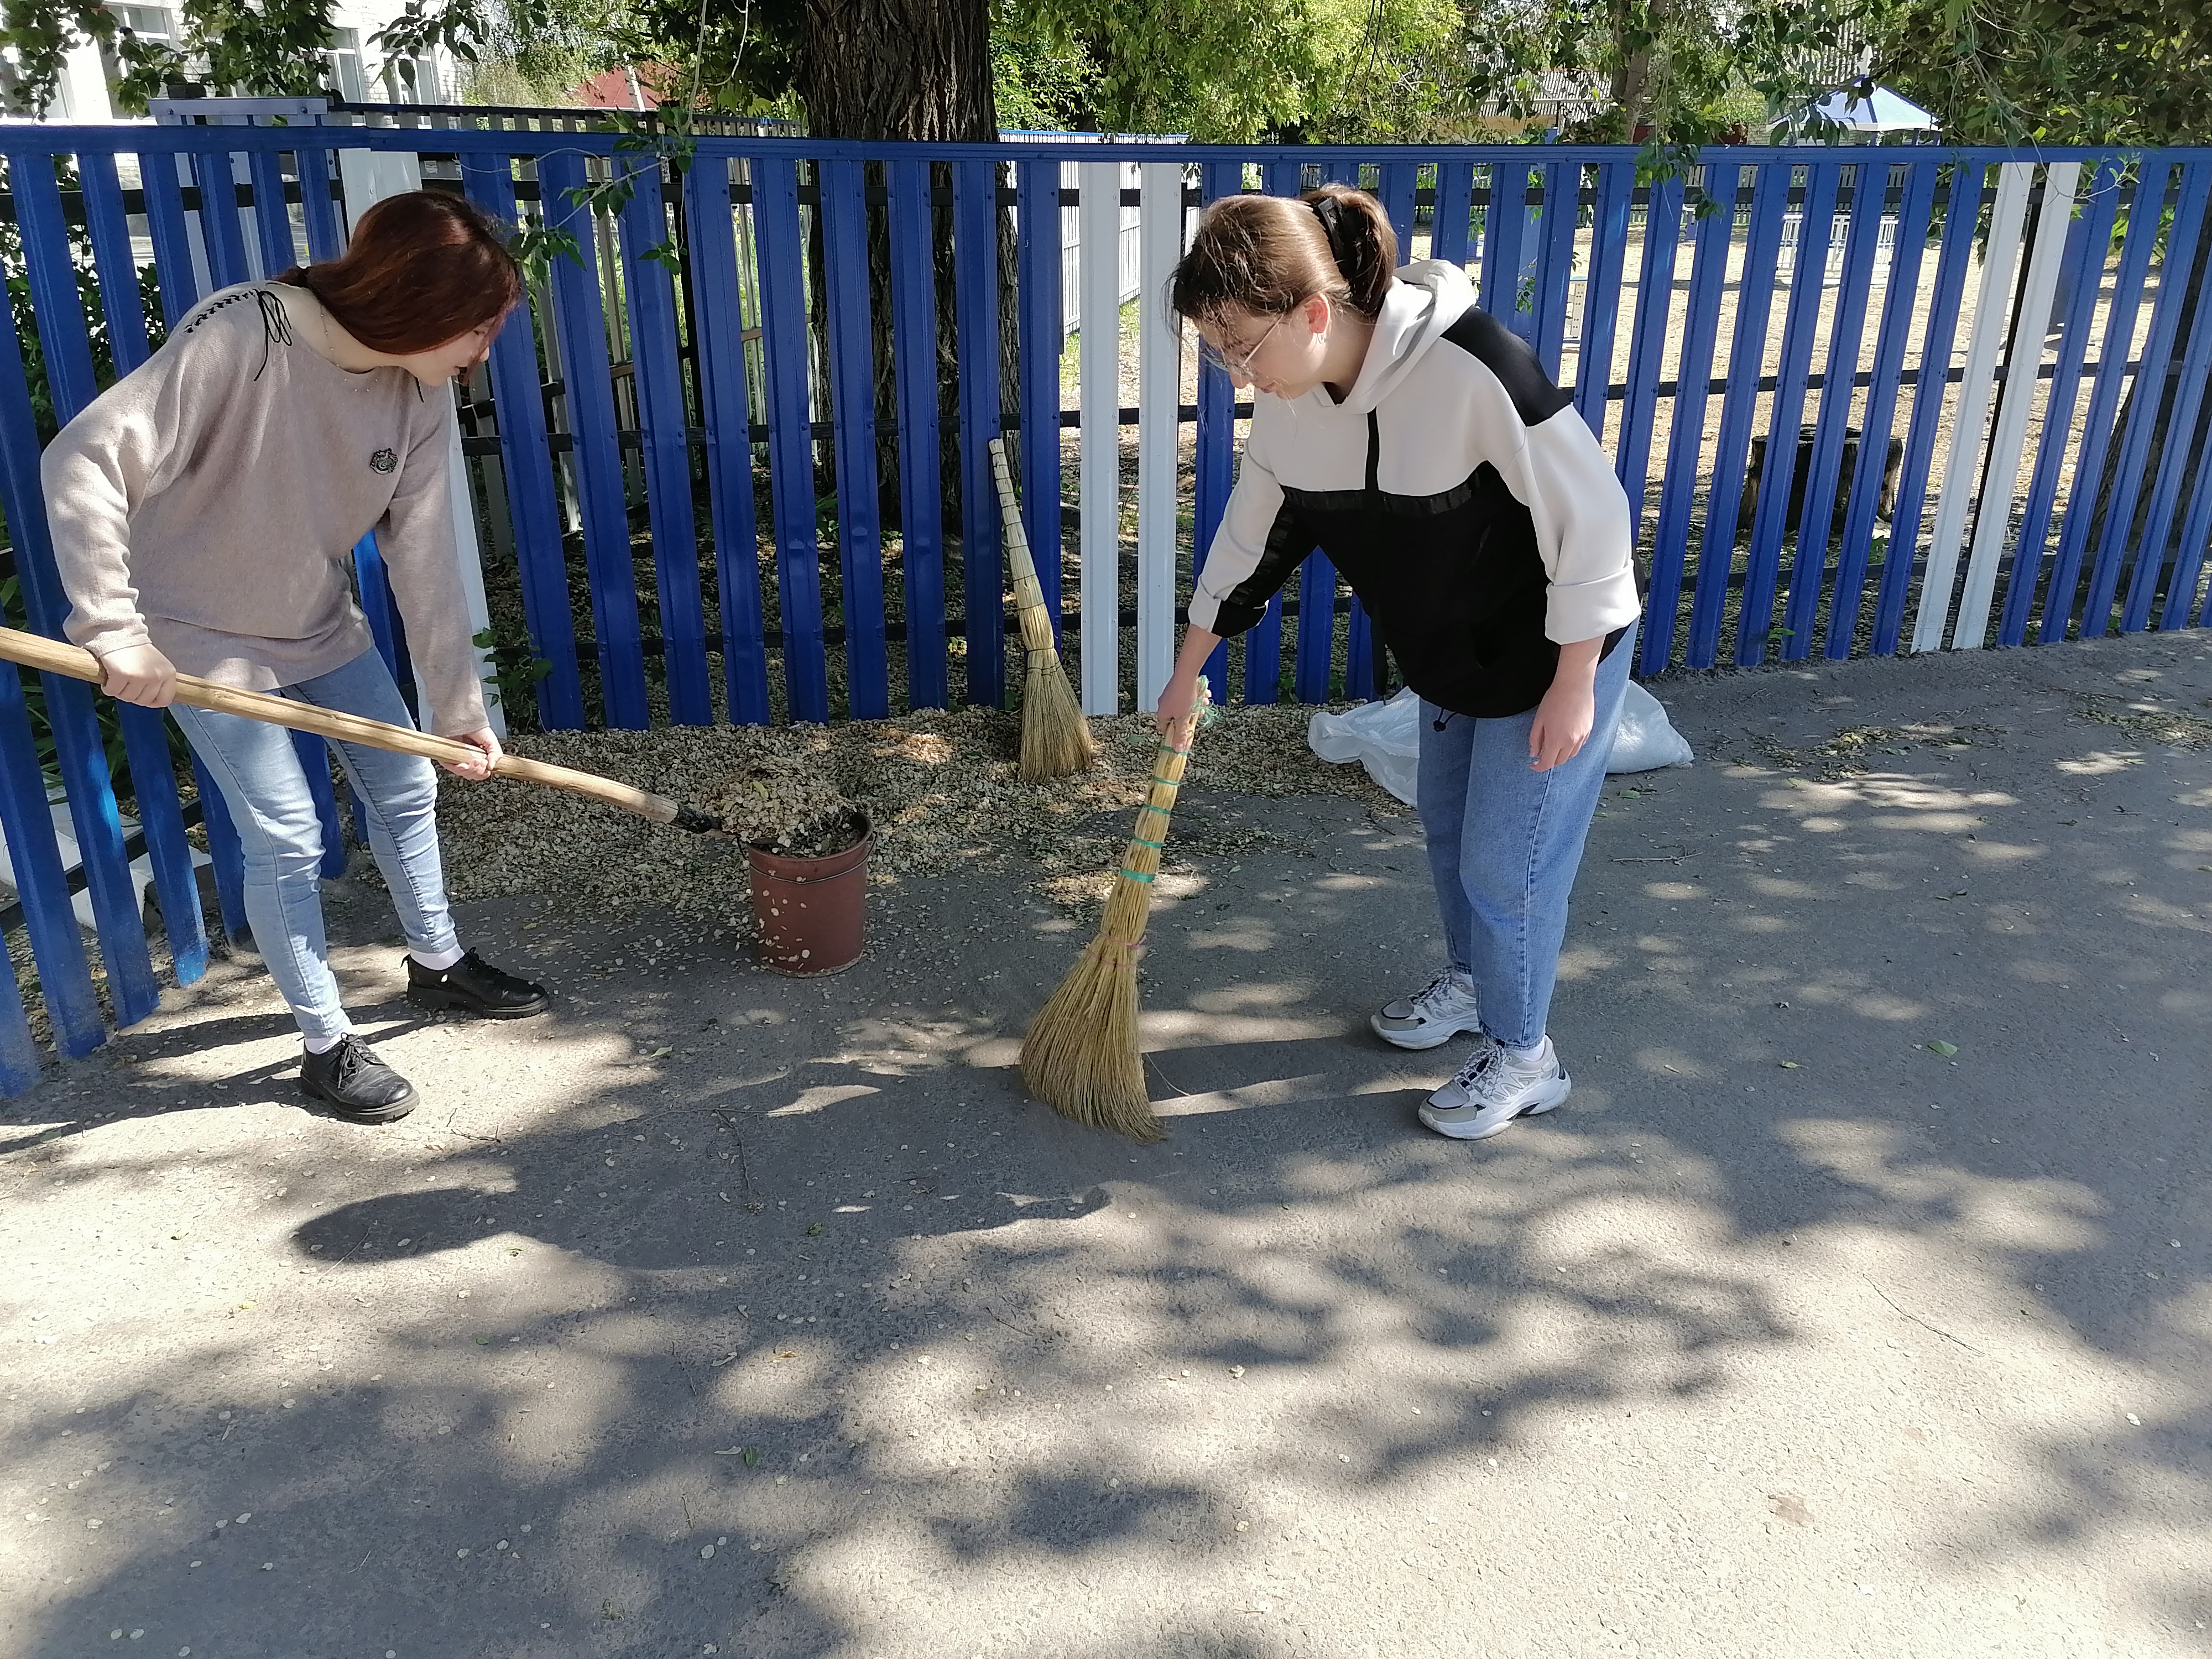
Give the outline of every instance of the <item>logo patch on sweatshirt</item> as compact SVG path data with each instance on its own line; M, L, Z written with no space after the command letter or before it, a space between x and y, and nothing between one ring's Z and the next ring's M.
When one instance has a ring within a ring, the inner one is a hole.
M389 474L395 471L398 462L396 450L386 447L375 452L370 459L369 464L374 471L380 474Z

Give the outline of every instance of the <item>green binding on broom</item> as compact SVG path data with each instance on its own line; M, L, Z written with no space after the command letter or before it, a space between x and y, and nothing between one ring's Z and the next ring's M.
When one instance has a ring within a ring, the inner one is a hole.
M1143 938L1164 842L1133 835L1121 861L1099 933L1031 1023L1020 1052L1022 1075L1030 1092L1074 1121L1116 1131L1139 1141L1158 1141L1164 1133L1146 1095L1137 1037L1136 951ZM1164 738L1156 755L1150 795L1138 814L1140 825L1148 813L1162 820L1162 838L1183 776L1191 740L1187 734L1182 748ZM1201 677L1190 728L1212 715L1206 680Z

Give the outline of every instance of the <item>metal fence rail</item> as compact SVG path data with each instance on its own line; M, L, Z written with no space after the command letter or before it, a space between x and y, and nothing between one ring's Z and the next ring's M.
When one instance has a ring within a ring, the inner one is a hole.
M497 644L544 667L504 681L547 727L882 717L904 708L1005 700L1010 611L984 446L1006 433L1020 459L1026 529L1090 713L1148 707L1232 481L1242 408L1224 377L1199 371L1158 296L1203 204L1243 189L1290 192L1334 178L1375 191L1407 251L1465 264L1484 303L1530 345L1618 460L1650 577L1640 671L2033 641L2205 622L2212 458L2194 434L2212 352L2212 310L2190 294L2212 187L2212 154L1723 149L1683 175L1639 182L1634 151L1581 148L1261 149L1088 143L922 147L711 135L678 167L611 133L307 125L0 129L0 256L21 290L0 322L0 496L21 584L12 620L57 635L64 613L38 486L41 442L210 289L334 254L386 157L566 244L499 340L460 425ZM203 972L208 947L164 723L144 710L112 711L123 768L112 778L96 700L82 684L44 683L47 777L23 681L0 664L0 811L46 1019L61 1051L81 1054L152 1008L158 988L116 795L130 793L179 982ZM1261 624L1217 659L1214 678L1250 702L1372 695L1389 672L1361 608L1317 553ZM40 1063L14 980L0 995L0 1092L27 1087ZM224 922L240 930L235 837L212 790L201 789ZM380 649L405 665L373 537L356 550L360 590ZM1124 218L1134 211L1141 297L1133 341L1121 339ZM52 798L64 797L82 865L71 877L52 826ZM1063 396L1066 295L1086 320ZM72 881L91 901L96 951L71 912ZM335 857L342 803L325 805Z

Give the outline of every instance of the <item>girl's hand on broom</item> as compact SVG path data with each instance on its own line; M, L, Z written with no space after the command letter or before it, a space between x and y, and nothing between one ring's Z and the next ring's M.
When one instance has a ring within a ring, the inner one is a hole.
M178 672L166 655L150 643L120 648L99 656L102 672L99 688L106 694L128 702L155 708L167 708L175 698Z
M487 778L503 751L495 733L488 727L454 736L453 740L467 745L479 751L481 758L438 763L447 770L464 778L477 781Z
M1200 676L1186 677L1179 673L1172 677L1162 690L1155 711L1156 726L1161 735L1182 747L1184 744L1200 703Z

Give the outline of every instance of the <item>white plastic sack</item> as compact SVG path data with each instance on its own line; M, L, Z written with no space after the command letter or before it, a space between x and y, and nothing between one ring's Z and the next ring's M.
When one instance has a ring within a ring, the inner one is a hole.
M1358 760L1377 785L1408 805L1415 802L1419 747L1419 699L1409 687L1385 702L1363 703L1340 714L1316 713L1309 722L1309 744L1319 758L1336 764ZM1694 758L1689 744L1673 727L1658 700L1632 681L1627 686L1607 763L1608 773L1629 773L1690 763Z
M1358 760L1378 787L1410 805L1415 801L1419 746L1419 698L1409 687L1384 702L1361 703L1340 714L1316 713L1309 722L1309 744L1315 753L1324 761L1339 763Z
M1660 702L1635 681L1627 684L1607 767L1608 774L1632 773L1692 763L1695 757L1688 741L1674 729Z

